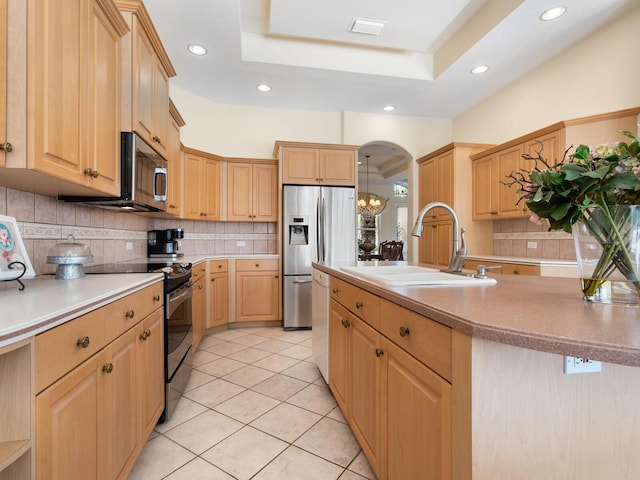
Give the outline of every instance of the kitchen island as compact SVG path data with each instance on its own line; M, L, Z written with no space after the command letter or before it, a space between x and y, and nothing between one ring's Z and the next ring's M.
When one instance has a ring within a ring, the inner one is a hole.
M640 309L583 302L578 279L525 276L495 275L497 284L489 286L447 287L384 287L340 270L347 265L313 265L331 276L330 340L330 384L346 416L380 478L414 478L409 465L414 457L438 463L437 469L418 462L415 472L421 471L421 478L490 479L567 479L640 478L640 461L635 448L640 436L640 368ZM604 361L601 373L567 375L563 372L564 354ZM368 391L370 418L364 418L360 408L364 378L371 380L377 388ZM338 362L349 366L341 371L336 360L336 352L347 355ZM365 336L375 353L367 357ZM339 337L340 331L351 330L350 336Z

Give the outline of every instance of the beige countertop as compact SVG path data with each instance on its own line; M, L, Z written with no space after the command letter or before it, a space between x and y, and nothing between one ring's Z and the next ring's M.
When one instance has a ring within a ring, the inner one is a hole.
M10 344L35 335L100 307L163 279L163 275L159 273L127 273L123 274L87 274L84 278L72 280L56 280L53 275L43 275L23 281L26 290L19 291L17 282L0 283L0 347ZM278 255L267 254L263 255L187 255L178 259L156 258L150 259L146 257L127 261L122 263L136 263L189 262L195 264L208 260L219 259L265 258L278 259Z
M17 282L0 283L0 347L35 335L81 315L105 305L136 291L163 280L163 274L157 273L131 274L91 274L79 279L69 280L58 280L52 275L44 275L22 281L26 288L20 292Z
M488 286L450 287L440 286L383 287L340 270L340 266L353 266L357 263L326 266L314 263L314 267L473 337L556 354L576 356L625 365L640 366L640 308L584 302L578 279L551 277L496 275L497 284ZM391 265L397 262L387 262Z

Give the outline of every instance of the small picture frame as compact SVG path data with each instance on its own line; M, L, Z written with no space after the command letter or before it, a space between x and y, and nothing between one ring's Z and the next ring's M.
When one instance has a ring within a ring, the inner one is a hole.
M0 215L0 281L11 280L18 278L22 272L22 267L16 264L9 268L9 264L13 262L20 262L24 264L26 268L25 272L21 279L32 278L36 276L24 245L17 225L16 218L7 216Z

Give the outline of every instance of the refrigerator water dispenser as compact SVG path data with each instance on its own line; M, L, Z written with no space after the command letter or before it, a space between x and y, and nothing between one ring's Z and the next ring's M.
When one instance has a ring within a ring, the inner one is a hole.
M308 245L309 231L308 216L289 216L289 245Z

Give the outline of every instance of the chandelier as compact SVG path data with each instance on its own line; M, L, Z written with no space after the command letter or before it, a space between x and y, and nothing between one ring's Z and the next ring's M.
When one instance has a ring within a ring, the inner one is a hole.
M359 192L358 197L358 211L361 215L373 217L382 213L385 208L387 203L387 199L375 194L369 192L369 186L368 182L369 178L369 159L370 155L365 155L367 160L366 169L366 192Z

